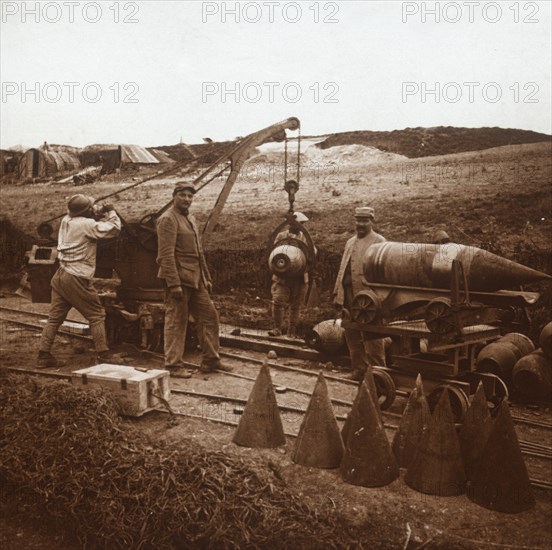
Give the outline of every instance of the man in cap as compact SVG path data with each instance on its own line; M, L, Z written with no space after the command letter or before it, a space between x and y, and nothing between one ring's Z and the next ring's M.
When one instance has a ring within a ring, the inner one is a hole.
M64 322L69 311L73 307L88 320L98 360L105 361L109 359L105 325L105 312L92 281L96 267L97 239L117 237L121 228L121 222L113 207L109 203L97 208L93 197L77 194L68 199L68 214L62 219L58 235L58 251L59 267L52 279L51 284L52 293L48 321L42 333L39 350L38 363L40 367L54 367L58 364L56 359L50 352L59 326Z
M281 277L275 274L272 277L271 295L272 297L272 310L274 325L274 329L269 331L269 336L280 336L286 332L284 325L284 318L287 307L289 306L289 318L287 330L287 335L293 338L298 338L297 325L299 319L301 306L305 299L307 287L309 280L309 273L306 271L298 276ZM297 225L292 224L288 228L277 235L274 241L275 246L285 243L289 243L294 239L301 241L308 246L308 241ZM308 217L301 212L293 212L294 220L302 225L309 221ZM316 247L314 252L316 255Z
M166 368L175 369L184 366L183 356L184 352L188 319L191 313L196 323L197 333L202 352L201 371L206 372L217 370L229 371L233 369L222 364L219 355L219 323L218 314L209 294L212 288L212 283L200 240L200 236L196 220L189 212L196 191L194 185L188 182L178 182L173 191L173 205L157 220L158 246L157 262L159 266L158 277L164 280L165 294L164 350Z
M356 235L347 241L344 251L333 293L334 303L337 313L341 315L344 307L350 312L353 296L364 288L362 264L366 249L373 244L386 241L384 237L375 232L372 227L375 216L374 209L370 207L360 207L355 209L355 219ZM383 339L364 340L362 331L349 328L345 330L345 338L348 346L353 372L350 378L360 381L364 378L368 366L385 366L385 352Z
M433 240L433 244L446 244L451 242L451 239L447 232L443 230L438 230L435 234Z

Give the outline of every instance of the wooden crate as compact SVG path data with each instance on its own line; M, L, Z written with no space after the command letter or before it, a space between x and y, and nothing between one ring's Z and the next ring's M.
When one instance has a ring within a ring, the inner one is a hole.
M109 364L105 363L72 372L72 383L79 387L102 387L113 393L120 405L122 414L128 416L140 416L150 410L166 408L162 400L169 402L171 396L169 372L165 370L153 370L139 369L129 366ZM157 396L163 397L160 400Z
M90 335L90 329L89 324L70 321L64 321L60 328L64 330L73 334ZM47 319L43 319L39 321L44 327L48 321Z

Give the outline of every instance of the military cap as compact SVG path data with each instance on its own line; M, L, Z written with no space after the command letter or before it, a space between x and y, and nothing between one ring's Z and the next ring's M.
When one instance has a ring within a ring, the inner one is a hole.
M293 213L293 215L295 220L300 223L308 222L309 220L309 218L304 214L301 212L297 211Z
M369 207L357 207L356 209L355 207L354 217L357 219L367 219L365 218L374 219L375 217L375 212L373 208Z
M173 196L177 194L179 192L185 190L189 190L194 194L196 193L196 189L194 184L191 182L182 181L176 183L174 188L173 191Z
M447 232L443 230L439 230L435 233L433 241L436 244L445 244L451 242L451 239Z

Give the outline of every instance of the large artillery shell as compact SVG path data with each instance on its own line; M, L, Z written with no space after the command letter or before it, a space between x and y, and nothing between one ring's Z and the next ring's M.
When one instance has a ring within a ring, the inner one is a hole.
M371 245L367 248L363 263L363 272L368 282L389 284L414 287L450 289L453 260L459 260L462 264L470 290L479 291L494 291L504 289L517 289L522 285L546 279L552 279L550 275L537 271L478 248L454 243L449 243L442 245L415 243L384 242Z
M302 275L305 271L307 262L304 252L299 248L289 244L285 244L276 247L271 253L269 257L269 268L273 274L281 277Z

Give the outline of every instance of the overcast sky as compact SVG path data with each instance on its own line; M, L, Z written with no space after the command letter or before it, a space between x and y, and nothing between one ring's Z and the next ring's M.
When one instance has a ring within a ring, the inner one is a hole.
M12 2L1 0L2 16L0 65L2 86L0 147L37 146L44 142L82 146L95 143L133 143L148 146L201 141L205 136L219 141L250 133L291 116L300 118L304 136L351 130L388 130L420 126L498 126L552 133L551 106L551 2L375 2L371 1L231 2L160 1L118 2Z

